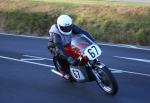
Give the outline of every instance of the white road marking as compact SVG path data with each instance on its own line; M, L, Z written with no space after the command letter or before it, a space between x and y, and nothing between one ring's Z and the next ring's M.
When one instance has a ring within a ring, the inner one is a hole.
M24 55L22 56L29 57L37 59L50 60L54 60L52 59L46 58L35 56L28 55Z
M123 73L123 71L121 70L114 69L108 68L110 69L112 73Z
M137 48L137 47L133 45L121 44L112 44L106 43L108 44L103 43L99 43L99 45L101 45L112 46L119 47L132 48Z
M4 59L17 61L27 63L37 65L47 67L54 68L56 67L52 65L48 65L34 62L26 61L22 60L9 57L1 56L0 57L1 58L3 58ZM123 70L110 68L111 71L113 71L113 73L125 73L137 75L150 77L150 74L148 74L136 72L127 71Z
M99 45L111 46L115 47L119 47L132 49L143 50L150 51L150 49L149 48L139 47L133 45L119 44L115 44L103 43L99 43Z
M113 46L118 47L128 48L133 49L143 50L150 51L150 49L149 48L139 47L132 45L121 44L117 44L103 43L99 43L99 45ZM20 35L12 34L4 33L0 33L2 35L8 35L13 36L24 37L38 39L46 39L47 41L48 37L42 37L34 36Z
M130 60L138 61L143 62L150 63L150 60L146 59L133 58L125 57L118 56L114 56L112 57L118 58Z
M27 61L33 61L38 60L36 61L45 60L41 58L39 59L22 59L20 60Z
M48 37L46 37L48 36L44 37L33 36L21 35L12 34L4 33L0 33L2 35L4 35L14 36L23 37L31 38L40 39L48 39Z
M150 77L150 74L141 73L128 71L123 70L119 70L121 74L122 73L126 73L133 74L137 75L146 76ZM110 68L110 70L114 71L114 70L118 71L118 69L114 69Z
M33 64L41 66L47 67L56 68L54 66L50 65L43 64L29 61L26 61L22 60L9 57L1 56L0 57L1 58L11 60L22 62L27 63Z

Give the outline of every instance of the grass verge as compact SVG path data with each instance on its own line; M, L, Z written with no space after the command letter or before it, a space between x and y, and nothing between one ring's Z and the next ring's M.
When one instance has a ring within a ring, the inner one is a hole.
M30 34L42 36L44 35L48 35L48 31L51 25L56 22L57 17L61 14L68 14L72 16L75 23L76 24L80 26L82 28L90 32L94 38L100 41L107 42L120 43L135 44L146 45L150 45L150 4L138 3L123 3L113 2L102 0L81 0L83 1L77 0L70 0L70 2L67 2L67 0L28 0L24 1L20 0L0 0L0 30L3 31L12 33L23 34L29 35Z

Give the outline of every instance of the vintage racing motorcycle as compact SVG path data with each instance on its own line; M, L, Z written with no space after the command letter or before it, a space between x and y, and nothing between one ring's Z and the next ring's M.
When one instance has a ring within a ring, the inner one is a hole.
M78 65L74 66L70 66L70 74L73 79L72 81L75 82L87 82L96 81L98 85L105 93L110 95L114 95L117 93L118 89L118 85L114 77L111 72L108 68L108 67L104 65L105 64L99 62L97 58L101 55L102 52L100 47L99 47L97 43L93 42L93 41L83 34L79 34L75 36L72 39L71 45L66 45L64 48L64 49L68 55L72 57L75 60L79 60ZM64 76L59 72L59 68L60 66L58 61L57 58L54 58L53 61L56 68L51 71L60 76Z

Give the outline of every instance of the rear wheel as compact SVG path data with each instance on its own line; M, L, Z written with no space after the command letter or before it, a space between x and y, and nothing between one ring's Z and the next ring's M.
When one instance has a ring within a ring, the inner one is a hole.
M102 68L99 67L99 66L95 69L96 77L96 81L99 86L100 87L101 87L103 91L107 94L111 95L115 95L116 94L118 90L118 86L117 82L112 74L109 69L105 66Z

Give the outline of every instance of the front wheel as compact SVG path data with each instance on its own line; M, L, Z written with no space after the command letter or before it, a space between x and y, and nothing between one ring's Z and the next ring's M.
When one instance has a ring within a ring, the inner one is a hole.
M101 87L104 92L109 95L115 95L116 94L118 90L118 86L117 82L112 74L109 69L105 66L101 68L98 66L94 71L96 77L96 81L99 86L100 87Z

